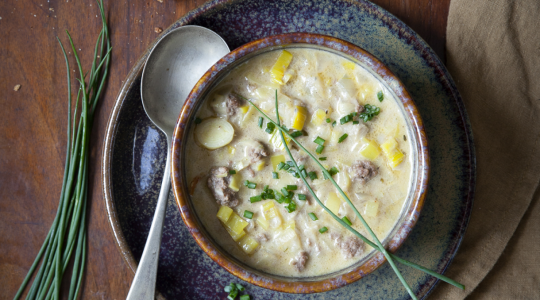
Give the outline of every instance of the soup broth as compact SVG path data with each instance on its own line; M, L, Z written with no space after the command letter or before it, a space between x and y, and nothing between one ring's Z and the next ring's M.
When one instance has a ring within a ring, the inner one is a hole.
M296 170L284 148L279 134L246 99L250 101L276 121L275 100L277 91L280 120L304 147L316 156L348 196L381 241L387 237L397 222L410 191L412 168L412 149L407 124L398 99L376 76L365 67L336 54L321 50L302 48L292 48L285 50L273 50L254 57L231 71L210 91L197 112L195 124L190 128L186 153L186 172L192 202L197 215L214 240L226 251L252 268L272 274L290 277L307 277L328 274L348 267L365 257L373 250L336 221L317 204L297 173L302 172L320 200L339 217L365 236L371 238L354 213L330 181L326 179L318 166L292 142L288 141L291 152L301 169Z

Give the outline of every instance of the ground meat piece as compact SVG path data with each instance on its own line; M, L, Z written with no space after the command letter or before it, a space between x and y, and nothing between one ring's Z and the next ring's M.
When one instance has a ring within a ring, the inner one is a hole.
M303 271L305 267L305 265L308 259L308 255L306 251L300 251L296 257L295 257L291 263L299 272Z
M245 169L247 173L248 173L251 178L254 178L255 176L255 172L254 170L250 168L247 168Z
M231 116L236 114L238 108L243 105L243 101L238 97L232 93L230 93L226 101L227 113L228 116Z
M247 150L248 156L250 157L251 163L254 163L259 161L270 154L267 151L262 143L258 142L257 141L257 146L251 147Z
M267 242L269 240L268 236L264 233L259 233L256 237L259 241L263 242Z
M235 192L229 188L229 183L230 179L229 170L227 167L215 167L210 170L210 175L207 182L207 186L211 191L218 204L227 206L231 207L235 207L238 203L236 192Z
M370 180L370 179L378 174L378 167L375 166L372 162L367 160L362 160L364 161L358 161L351 166L350 171L351 175L351 180L357 180L361 183L363 184Z
M330 238L334 241L334 245L341 249L344 258L349 259L353 257L361 254L363 250L363 245L362 241L355 237L349 237L344 240L341 234L333 232L330 232Z
M338 244L341 242L341 238L342 238L341 234L339 234L335 232L331 231L330 234L330 238L333 240L335 240L336 245L340 245Z
M339 244L339 248L340 248L344 257L344 258L349 259L356 256L361 254L363 250L363 244L358 238L354 237L350 237L345 240L340 242Z
M363 112L364 112L365 108L364 106L359 104L356 108L356 112L359 114Z

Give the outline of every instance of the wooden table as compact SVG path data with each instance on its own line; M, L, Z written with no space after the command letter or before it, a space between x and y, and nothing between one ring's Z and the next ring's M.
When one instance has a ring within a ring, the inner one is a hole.
M94 1L20 0L16 1L0 1L0 235L0 276L1 280L0 299L9 299L14 296L43 241L56 214L64 167L67 99L65 65L55 36L67 42L64 30L69 30L82 57L83 66L89 66L95 41L101 25ZM87 270L82 292L84 299L125 299L133 276L118 250L107 219L102 191L100 170L102 143L109 114L124 79L134 63L144 50L157 36L155 28L165 28L190 10L204 3L204 0L163 0L127 1L106 1L105 7L108 12L113 48L109 82L95 120L92 136L90 179L89 241ZM447 17L450 0L376 0L375 2L398 17L420 34L444 61ZM21 85L18 91L13 90L16 85Z

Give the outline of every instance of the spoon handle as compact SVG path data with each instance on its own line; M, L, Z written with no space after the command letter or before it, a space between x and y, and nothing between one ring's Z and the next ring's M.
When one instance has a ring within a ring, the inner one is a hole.
M165 218L170 186L170 147L168 146L167 156L163 179L154 217L139 265L138 265L136 273L126 300L151 300L155 299L155 287L157 275L158 261L162 236L163 223Z

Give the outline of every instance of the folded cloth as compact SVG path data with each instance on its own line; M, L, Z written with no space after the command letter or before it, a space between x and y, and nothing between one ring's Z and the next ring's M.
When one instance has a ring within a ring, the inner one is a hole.
M431 297L435 299L462 299L470 294L469 299L540 299L540 212L539 205L540 192L538 188L540 180L540 0L509 1L505 0L451 0L447 31L447 65L464 100L471 122L476 147L477 167L477 183L472 216L461 247L447 273L448 276L466 285L466 290L462 291L446 284L440 284Z

